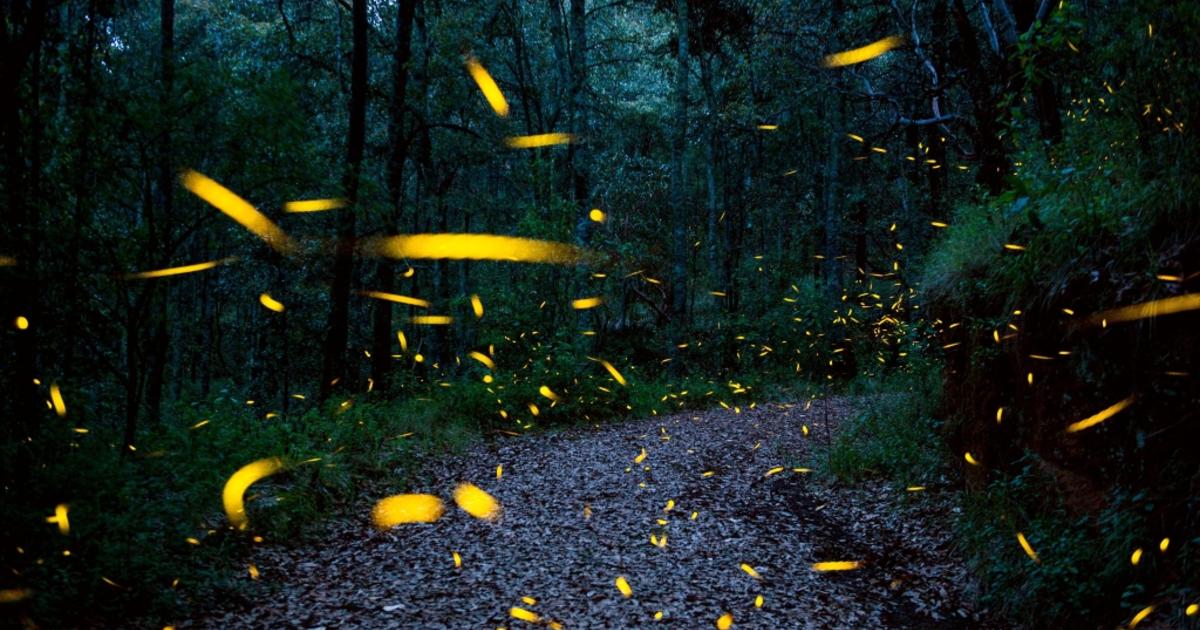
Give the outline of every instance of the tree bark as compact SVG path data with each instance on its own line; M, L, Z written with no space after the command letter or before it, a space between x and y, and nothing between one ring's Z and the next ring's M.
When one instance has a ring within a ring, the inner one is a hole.
M719 231L719 219L721 211L718 199L717 180L716 176L717 166L716 161L719 118L717 107L712 69L712 55L700 54L698 58L700 63L702 88L704 92L707 119L705 127L704 149L705 153L705 174L708 245L706 249L709 272L715 280L720 258L721 243Z
M347 205L338 210L337 244L330 298L331 308L327 326L327 334L324 346L321 383L319 387L320 399L325 401L335 385L346 385L346 349L348 338L349 291L353 275L356 221L359 181L365 141L365 115L368 65L367 36L367 0L354 0L352 9L353 41L347 151L347 169L344 175L343 186Z
M571 129L583 142L570 144L567 149L572 153L571 183L575 202L581 216L586 216L589 210L591 193L589 168L590 155L587 137L589 122L586 88L588 75L587 54L587 38L585 0L571 0L570 17L570 55L572 80L571 99Z
M174 54L175 0L160 0L160 75L162 104L164 108L160 121L162 125L159 150L156 195L159 218L158 224L162 226L163 232L159 237L160 260L167 260L171 241L170 232L173 221L173 150L171 138L172 115L172 89L174 77ZM170 350L171 332L166 325L169 309L167 303L171 295L170 285L163 285L161 291L162 304L154 311L155 325L150 372L147 378L146 402L149 422L156 423L160 420L162 394L165 370Z
M1039 126L1041 138L1051 144L1056 144L1062 140L1062 125L1058 93L1053 84L1043 72L1033 72L1029 87L1033 100L1034 114ZM1031 33L1046 16L1049 9L1049 3L1043 1L1039 4L1031 2L1015 2L1012 13L1015 18L1017 30L1022 33ZM1010 61L1016 59L1016 43L1014 40L1007 50ZM1020 74L1014 77L1016 85L1023 83L1023 68L1018 68ZM1043 51L1033 58L1032 63L1039 64L1040 58L1047 53ZM1002 4L1008 0L999 0Z
M1006 187L1005 180L1010 166L1006 151L999 137L1000 125L1000 113L997 106L997 98L992 92L983 68L979 45L962 0L953 0L952 12L960 43L961 65L966 70L966 82L972 102L975 122L974 137L975 147L981 164L976 174L976 181L987 187L992 194L997 194Z
M824 241L823 245L825 285L827 294L833 299L841 291L841 263L839 259L841 215L841 192L839 181L843 142L843 133L845 101L844 90L840 89L843 82L843 71L837 68L830 69L834 103L829 108L827 155L823 176ZM843 11L841 0L834 0L831 4L830 25L831 39L830 44L836 49L841 49L837 35Z
M5 273L4 294L0 304L6 326L19 316L28 317L30 326L15 336L12 347L10 364L3 366L7 382L6 390L14 421L8 431L19 439L32 435L44 410L41 393L33 383L37 373L37 349L38 329L41 325L40 290L37 274L41 227L38 207L29 200L31 174L26 162L26 135L21 119L22 104L37 101L20 97L22 81L29 66L38 64L35 55L42 43L47 8L45 1L33 1L23 15L13 6L6 18L0 60L0 123L5 159L4 197L6 204L1 230L6 255L16 257L17 267ZM16 467L19 474L25 473L27 461L19 461ZM41 77L34 67L32 83Z
M404 167L407 159L408 145L404 125L407 103L408 65L411 58L412 31L416 0L400 0L396 25L396 42L393 57L393 89L391 99L388 131L390 151L387 167L387 183L389 198L392 206L387 228L395 231L400 224L404 200ZM392 303L384 300L376 300L374 305L372 339L372 378L377 388L387 388L392 366L391 352L392 328ZM376 266L376 290L388 292L393 290L395 261L381 259Z
M675 98L672 135L672 163L670 179L670 187L672 258L670 287L671 339L671 356L677 356L677 345L682 342L686 329L687 273L687 222L688 218L685 180L689 65L688 40L688 0L676 0L675 9L677 44L677 61L675 83ZM672 369L677 371L682 367L680 360L672 361Z

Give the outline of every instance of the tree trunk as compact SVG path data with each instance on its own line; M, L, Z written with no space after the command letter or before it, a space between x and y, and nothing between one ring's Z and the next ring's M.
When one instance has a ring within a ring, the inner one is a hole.
M961 51L961 66L966 70L966 82L972 102L975 121L974 139L976 151L980 161L980 166L976 174L976 181L987 187L992 194L997 194L1006 187L1005 180L1010 166L1006 151L999 137L1000 125L997 98L993 95L983 68L979 45L962 0L953 0L952 11L956 28L958 32Z
M711 65L712 61L711 55L700 54L698 58L700 63L702 88L704 92L707 119L705 129L704 149L705 153L705 177L708 245L707 250L707 265L712 278L717 278L721 246L719 228L720 207L718 203L718 195L716 173L716 146L718 139L718 113Z
M167 327L168 316L167 312L166 295L158 306L159 311L156 315L155 329L152 344L149 372L146 378L146 407L149 423L156 424L160 419L162 394L169 355L169 331Z
M688 78L688 0L676 0L677 61L675 84L675 107L672 134L672 162L670 180L671 257L672 261L670 285L671 341L671 356L677 356L677 344L682 343L686 330L685 313L687 298L687 223L688 219L685 176L686 161ZM671 363L672 369L676 372L682 368L681 362L677 360Z
M139 360L140 348L140 322L137 316L138 307L132 307L127 312L126 321L125 348L127 372L125 386L125 408L126 414L124 427L122 456L127 456L135 439L138 421L141 393L140 389L141 379L141 368Z
M171 105L174 73L175 0L160 0L160 75L162 104L164 108L160 121L162 125L158 161L158 167L155 205L159 209L157 224L162 226L164 232L159 235L160 260L168 260L173 220L173 196L174 186L171 132L173 111ZM147 378L146 402L149 421L155 423L159 422L165 370L168 360L171 335L166 324L168 309L166 302L170 299L170 285L163 285L161 293L162 305L157 309L152 309L156 318L152 350L151 371Z
M1034 113L1039 125L1039 131L1042 139L1052 144L1056 144L1062 140L1062 125L1058 92L1053 84L1043 72L1035 72L1029 86L1033 101ZM1038 11L1044 10L1045 3L1017 2L1012 8L1011 13L1014 17L1017 31L1026 34L1031 34L1043 17ZM1006 49L1010 62L1016 60L1016 41L1014 40ZM1017 68L1018 74L1014 78L1014 87L1019 88L1024 79L1023 68ZM1043 51L1029 61L1043 68L1039 61L1047 53ZM1003 4L1009 0L999 0Z
M396 27L396 43L393 58L393 87L388 128L390 152L387 168L387 182L389 198L392 206L387 228L391 230L398 229L403 211L404 193L404 169L408 148L404 125L412 34L416 0L401 0L398 11ZM376 387L383 389L388 385L392 364L391 354L392 326L392 303L384 300L375 300L372 336L372 377ZM388 292L393 290L395 261L381 259L376 266L376 290Z
M346 385L346 347L348 339L349 294L353 271L359 178L365 143L365 114L368 64L367 37L367 0L354 0L352 9L353 41L349 114L349 130L347 146L347 167L343 183L347 205L338 210L337 244L330 298L331 308L327 326L327 334L324 346L322 375L319 391L322 402L328 397L335 385Z
M37 347L38 329L41 325L40 290L37 273L41 227L38 209L29 199L31 177L26 161L25 141L27 137L21 121L22 104L37 100L22 98L22 80L31 61L42 44L46 6L45 1L34 1L25 16L23 27L15 11L6 17L6 39L0 57L0 121L5 159L4 197L6 204L0 229L6 254L15 257L18 266L5 274L4 293L1 308L6 326L19 316L27 317L30 323L28 328L15 335L12 352L12 363L4 367L7 384L6 391L14 421L8 431L19 439L32 435L44 410L41 393L33 383L37 373ZM16 467L19 475L24 475L28 462L21 460ZM41 76L34 67L32 84Z
M824 225L824 242L823 246L825 283L827 293L832 299L840 292L842 281L839 257L841 214L841 192L839 184L839 174L843 141L843 122L845 103L845 92L841 89L843 73L842 69L830 69L832 75L831 82L834 93L834 103L829 109L829 119L827 126L829 131L823 187ZM831 6L830 32L835 34L829 44L840 50L837 34L840 24L843 3L839 0L834 0Z
M573 133L583 138L584 142L569 144L568 149L572 154L571 168L572 189L577 207L581 216L586 216L589 210L590 200L589 145L586 138L589 124L586 89L587 83L587 38L585 0L571 0L570 19L570 56L572 76L571 103L572 116L571 127Z
M839 182L842 142L842 123L844 103L844 97L840 91L834 97L835 103L830 109L828 129L830 129L824 173L824 242L823 246L825 283L828 295L835 296L840 291L842 282L841 275L841 263L839 259L841 215L841 192ZM841 70L832 70L839 74Z

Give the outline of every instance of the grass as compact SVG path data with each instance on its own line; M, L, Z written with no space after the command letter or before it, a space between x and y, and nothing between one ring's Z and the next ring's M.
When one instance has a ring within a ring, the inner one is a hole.
M861 403L855 415L843 421L826 453L817 455L816 459L830 477L840 482L849 483L873 477L887 478L902 486L930 485L945 478L947 455L939 430L940 422L933 416L938 402L939 373L933 366L917 362L911 368L894 372L877 379L855 381L848 388L848 392L860 397Z

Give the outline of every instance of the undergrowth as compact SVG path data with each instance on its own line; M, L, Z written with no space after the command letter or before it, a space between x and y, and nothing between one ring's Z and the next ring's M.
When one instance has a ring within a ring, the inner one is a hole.
M1143 591L1135 583L1126 588L1131 574L1149 570L1160 562L1158 549L1148 548L1141 569L1130 566L1130 553L1144 537L1143 521L1147 513L1139 504L1141 497L1116 494L1105 507L1091 514L1076 514L1063 503L1053 478L1038 470L1031 457L1016 474L999 476L984 491L964 493L955 527L958 548L966 558L980 587L981 602L1013 620L1039 620L1038 625L1065 624L1067 628L1094 625L1095 620L1122 616L1121 608L1139 610ZM1023 551L1016 536L1018 532L1024 535L1036 555L1036 560ZM1109 593L1121 593L1120 599L1106 598Z
M416 467L424 457L459 451L482 439L506 439L509 435L710 407L742 408L786 394L772 378L720 381L699 376L645 380L631 369L627 386L568 372L544 374L544 381L562 402L551 402L526 383L484 382L469 371L454 381L403 381L388 393L366 394L322 406L292 399L289 413L272 411L261 402L238 399L227 389L205 401L174 405L159 424L142 429L131 452L120 453L121 435L115 423L88 423L93 427L79 433L62 420L45 424L40 435L1 454L7 479L20 447L34 454L34 460L54 463L35 469L19 488L6 484L0 511L5 547L0 552L31 597L6 609L53 626L102 623L117 616L172 620L193 604L246 594L252 582L246 559L253 544L300 544L330 515L368 509L374 492L422 491ZM268 457L281 457L286 469L255 483L245 495L250 528L242 533L229 527L220 499L225 481L242 465ZM57 502L68 505L69 534L63 535L45 517L54 515ZM593 390L598 383L607 390L594 399L582 393L584 385Z
M858 379L849 386L848 392L859 396L858 408L853 416L843 421L825 457L819 458L832 478L841 482L852 482L873 477L883 477L904 486L928 486L945 483L946 453L940 434L940 423L935 416L940 386L939 373L934 365L915 362L914 366L874 379Z

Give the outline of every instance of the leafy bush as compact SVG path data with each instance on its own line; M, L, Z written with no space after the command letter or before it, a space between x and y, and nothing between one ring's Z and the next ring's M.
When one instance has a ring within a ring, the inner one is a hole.
M101 426L81 435L60 424L47 424L31 443L51 465L39 468L18 492L8 492L0 511L4 539L23 545L2 549L5 561L20 572L36 594L32 601L35 617L57 625L85 621L69 615L103 615L118 611L137 611L155 618L168 617L186 602L228 595L250 578L239 560L255 542L296 539L326 515L346 506L355 489L370 478L392 477L391 485L403 489L415 455L434 449L459 448L479 433L459 415L435 416L417 401L333 403L328 409L273 416L226 395L199 404L177 406L167 422L142 431L135 450L123 457L113 445L121 443L119 432ZM228 476L249 462L274 456L282 458L289 468L255 484L246 496L251 530L237 533L228 527L221 505L221 491ZM53 514L56 502L69 505L70 535L62 536L42 516ZM5 462L14 462L13 453L3 453Z
M1115 496L1106 507L1093 514L1073 514L1060 500L1055 480L1038 471L1033 463L1026 463L1018 474L993 481L986 491L966 494L956 523L957 545L967 558L981 587L981 601L1013 619L1038 620L1038 625L1076 627L1095 625L1095 619L1128 617L1144 606L1141 589L1134 585L1119 599L1105 597L1111 593L1119 593L1137 572L1129 563L1130 553L1143 533L1141 514L1129 497ZM1039 559L1035 561L1026 555L1015 535L1022 532ZM1156 548L1147 554L1146 564L1155 563Z
M873 476L882 476L904 485L928 485L943 478L946 467L947 454L939 432L941 423L933 416L938 404L938 371L934 365L918 363L910 370L898 371L877 380L859 380L849 389L862 395L860 410L840 427L826 459L827 471L835 478L842 481L854 481Z
M1197 439L1194 387L1170 375L1189 374L1200 346L1193 320L1182 314L1114 325L1087 319L1112 308L1196 292L1184 277L1199 261L1200 229L1195 211L1200 192L1196 146L1180 133L1196 116L1160 90L1166 84L1194 86L1200 67L1193 58L1164 65L1164 53L1193 45L1188 31L1200 21L1195 5L1163 7L1160 17L1178 26L1165 35L1130 37L1093 55L1060 57L1050 47L1079 38L1083 24L1071 9L1051 17L1043 37L1022 43L1022 54L1055 59L1064 75L1077 77L1062 84L1064 139L1054 146L1038 139L1034 123L1015 108L1010 132L1015 167L1004 193L959 206L943 238L928 255L923 282L931 316L940 321L939 342L947 349L944 391L945 434L953 452L972 451L984 464L969 470L958 540L980 579L983 597L1017 620L1033 620L1037 626L1118 623L1148 606L1182 621L1182 605L1195 596L1196 554L1189 544L1159 554L1157 541L1196 528L1196 453L1181 446ZM1127 411L1085 432L1067 434L1064 427L1131 395L1138 402ZM1023 531L1043 562L1035 565L1015 541L1016 531ZM1122 7L1118 23L1145 25L1146 15ZM1137 546L1152 551L1135 570L1129 556Z

